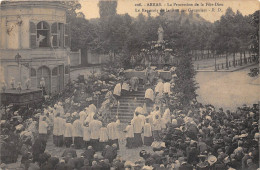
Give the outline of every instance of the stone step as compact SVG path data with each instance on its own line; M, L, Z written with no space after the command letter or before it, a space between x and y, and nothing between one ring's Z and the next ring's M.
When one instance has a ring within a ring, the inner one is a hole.
M130 94L122 95L121 98L123 97L134 96L139 96L143 95L144 97L145 93L132 93L134 94L130 93L132 94L128 93Z
M144 100L144 94L143 96L139 95L141 96L125 96L120 98L119 101L122 100L126 100L124 99L130 100L134 100L134 98L139 99L139 100L142 99Z

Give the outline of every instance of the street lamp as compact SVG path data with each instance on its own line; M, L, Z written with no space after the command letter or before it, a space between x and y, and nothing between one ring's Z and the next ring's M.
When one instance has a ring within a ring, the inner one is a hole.
M20 61L22 58L20 54L18 52L15 57L15 61L18 63L19 71L19 80L21 83L21 70Z

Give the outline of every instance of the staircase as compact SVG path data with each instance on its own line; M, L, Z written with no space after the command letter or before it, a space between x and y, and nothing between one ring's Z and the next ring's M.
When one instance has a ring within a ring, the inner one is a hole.
M121 96L119 100L120 104L118 108L117 106L112 108L112 115L116 115L117 113L117 108L118 110L118 117L121 123L126 123L132 120L134 113L135 110L137 106L143 107L145 100L144 101L145 91L146 89L141 85L138 86L138 91L127 92L129 93L125 95L121 95Z

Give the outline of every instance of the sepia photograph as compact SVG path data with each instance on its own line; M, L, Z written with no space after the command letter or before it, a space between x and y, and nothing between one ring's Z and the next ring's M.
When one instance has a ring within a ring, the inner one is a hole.
M260 83L259 72L259 24L260 4L259 0L63 0L0 0L0 170L259 170L259 145L260 141L259 126Z

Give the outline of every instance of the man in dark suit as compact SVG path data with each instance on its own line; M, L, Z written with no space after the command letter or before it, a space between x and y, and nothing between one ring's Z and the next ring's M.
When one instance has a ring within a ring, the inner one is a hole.
M94 157L95 151L92 146L88 146L88 147L83 153L84 158L89 160L89 163L92 162Z
M111 146L107 145L102 153L102 156L106 159L108 159L110 163L114 160L112 159L115 159L117 155L117 151L116 148L117 148L116 144L112 144L115 146Z
M66 148L62 155L62 157L68 157L66 156L70 155L74 158L78 156L77 155L76 150L74 144L71 144L70 148Z

